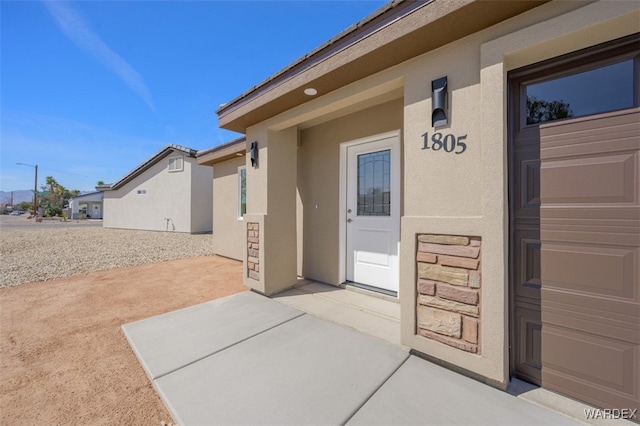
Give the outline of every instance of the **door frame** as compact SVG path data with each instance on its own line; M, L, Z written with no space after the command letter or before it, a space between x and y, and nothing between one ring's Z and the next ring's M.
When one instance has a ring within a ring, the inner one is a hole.
M338 219L339 231L339 248L338 252L339 266L339 283L346 283L347 259L347 239L346 218L347 202L346 198L347 194L347 166L348 162L347 153L348 148L356 145L365 144L389 138L395 138L392 149L392 172L397 169L397 177L394 184L392 179L392 191L397 192L398 204L398 216L395 225L398 232L398 260L400 257L400 223L402 210L400 205L402 198L401 190L402 188L401 181L402 177L401 166L401 130L392 131L350 141L341 143L340 148L339 187ZM400 289L398 288L397 298L400 294ZM398 280L399 278L399 261L398 263Z

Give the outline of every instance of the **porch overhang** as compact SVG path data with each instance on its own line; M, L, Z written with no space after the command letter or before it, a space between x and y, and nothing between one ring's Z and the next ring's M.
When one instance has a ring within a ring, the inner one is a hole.
M214 164L228 160L232 158L242 156L246 154L246 137L242 137L237 139L207 150L199 151L197 155L197 161L198 165L213 166Z
M219 127L242 133L249 127L304 103L312 99L304 93L304 89L311 87L322 95L486 28L548 2L550 0L525 0L513 2L486 0L435 0L424 2L401 0L390 3L276 74L218 109Z

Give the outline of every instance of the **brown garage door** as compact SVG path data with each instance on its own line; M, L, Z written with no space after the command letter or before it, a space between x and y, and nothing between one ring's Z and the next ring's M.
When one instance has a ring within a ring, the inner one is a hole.
M640 35L632 36L509 73L509 199L510 227L510 337L511 372L515 376L603 408L638 408L640 397L640 131Z
M603 408L639 408L640 392L640 260L640 112L636 109L541 125L541 144L540 193L541 197L542 361L542 382L544 387L569 395Z

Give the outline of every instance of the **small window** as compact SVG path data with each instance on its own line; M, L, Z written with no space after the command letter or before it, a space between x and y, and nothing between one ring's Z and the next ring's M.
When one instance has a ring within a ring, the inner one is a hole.
M634 103L634 59L628 59L623 61L580 72L526 85L526 124L530 125L567 118L577 117L633 107Z
M139 189L138 191L137 189L137 194L140 195L146 195L147 191L144 189Z
M238 219L242 219L246 213L246 166L242 166L238 168Z
M178 157L173 157L169 158L169 172L176 172L183 171L183 157L181 156L176 156Z
M388 150L358 155L357 171L358 179L357 188L358 188L357 211L357 216L390 216L391 212L390 194L390 157L392 151Z

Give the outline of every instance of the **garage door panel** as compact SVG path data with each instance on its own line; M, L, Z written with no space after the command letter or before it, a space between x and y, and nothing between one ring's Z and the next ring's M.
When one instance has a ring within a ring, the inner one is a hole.
M519 243L515 250L515 257L519 266L516 282L515 295L520 298L523 297L539 300L541 280L540 273L540 247L539 232L536 230L525 228L516 230L515 233L518 239Z
M541 283L541 308L542 382L545 387L605 408L638 408L640 381L640 225L640 176L638 164L640 148L640 109L556 122L540 126L541 142L540 191Z
M590 382L581 380L574 375L565 374L554 371L548 372L546 371L542 373L546 383L550 383L549 385L545 384L545 388L566 395L565 389L572 389L571 397L598 407L612 409L610 408L623 409L637 409L639 396L637 389L631 394L618 391L614 389L600 386L595 386ZM615 398L615 405L612 405L611 398Z
M621 226L617 227L609 226L605 229L601 229L582 227L568 224L562 227L555 224L551 225L547 222L541 222L541 241L562 241L581 244L601 244L603 241L603 233L606 239L606 243L611 246L616 245L626 247L633 246L637 246L638 236L634 234L638 227Z
M637 136L638 123L634 121L634 116L638 113L633 108L625 111L619 111L601 114L594 120L594 116L577 118L569 121L559 123L563 128L562 133L553 133L541 131L540 135L545 137L540 141L540 148L553 158L568 157L579 155L589 155L595 153L623 151L632 151L638 148Z
M520 150L514 154L514 175L515 183L520 189L518 199L514 206L515 210L515 214L520 220L530 218L537 220L539 216L540 198L540 163L538 150Z
M555 287L563 289L583 291L607 296L611 295L633 299L638 280L636 265L639 253L638 249L630 248L621 248L595 244L588 246L573 244L554 243L548 242L541 251L541 260L545 268L545 286Z
M593 306L593 301L585 302L584 298L565 297L566 303L558 303L559 295L549 295L550 290L544 290L541 295L545 308L540 320L545 324L560 324L567 329L578 330L587 330L592 334L603 336L616 336L619 340L633 344L640 344L640 324L636 323L634 313L628 314L635 308L633 303L615 303L621 310L626 310L626 313L611 311L607 313L607 317L602 317L602 311L588 308L580 305L589 303Z
M540 312L538 308L532 309L527 309L526 305L521 304L518 308L515 315L516 327L520 336L523 336L519 341L516 353L517 355L517 367L521 377L525 378L533 383L540 384L541 358L541 329Z
M580 209L576 209L575 206L568 207L556 206L552 209L545 209L539 213L542 220L551 223L555 222L565 225L575 225L567 221L579 220L578 224L590 226L593 225L602 225L602 220L615 219L617 223L613 224L619 226L630 226L635 227L635 233L639 232L637 226L640 222L640 217L637 210L639 204L633 205L620 205L610 204L605 207L586 205L580 206ZM561 222L564 218L565 222Z
M606 387L625 393L633 393L633 374L638 374L637 367L634 363L636 356L636 350L634 345L586 333L572 331L553 326L545 326L542 332L545 344L542 348L543 370L543 382L546 370L550 369L564 374L577 376Z
M548 160L542 165L541 186L545 188L544 197L541 201L548 207L558 204L589 203L637 203L638 193L638 181L633 177L637 176L638 166L638 155L634 152L614 155L603 155L599 156L565 160Z

